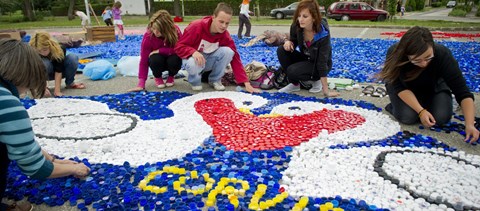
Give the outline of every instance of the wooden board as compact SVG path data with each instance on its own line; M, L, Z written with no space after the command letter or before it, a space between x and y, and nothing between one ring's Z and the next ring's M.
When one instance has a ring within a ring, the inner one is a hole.
M96 41L111 42L115 42L116 40L115 35L115 31L113 26L100 26L96 27L91 27L87 28L87 40L90 41Z

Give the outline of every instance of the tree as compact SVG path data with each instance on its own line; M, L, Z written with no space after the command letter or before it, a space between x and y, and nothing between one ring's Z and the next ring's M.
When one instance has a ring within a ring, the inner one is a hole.
M74 18L73 12L75 4L75 0L70 0L69 3L68 11L67 15L68 13L68 18L69 20L73 20Z
M180 9L181 9L180 0L174 0L174 15L177 16L182 16Z
M31 1L29 0L24 0L23 3L23 10L24 18L29 21L34 21L35 19L32 7Z
M152 16L156 11L155 7L154 6L154 0L148 0L149 2L150 7L149 10L149 16Z
M396 14L397 10L397 0L388 0L387 5L387 10L389 14L390 20L393 20L393 18Z

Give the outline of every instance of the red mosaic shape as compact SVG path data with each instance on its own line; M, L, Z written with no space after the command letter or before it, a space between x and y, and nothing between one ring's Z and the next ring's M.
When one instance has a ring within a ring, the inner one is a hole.
M229 149L237 151L267 150L280 149L286 146L297 146L318 135L322 130L326 130L330 133L341 131L357 127L365 122L365 118L358 114L341 110L332 110L324 109L310 113L301 115L274 117L259 117L239 111L231 100L223 98L215 98L197 101L195 104L195 109L203 118L206 123L212 127L216 141L224 145Z

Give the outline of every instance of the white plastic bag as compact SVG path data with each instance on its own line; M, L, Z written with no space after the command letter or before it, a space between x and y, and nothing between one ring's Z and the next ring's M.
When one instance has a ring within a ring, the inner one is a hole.
M139 70L140 56L123 56L117 63L117 67L120 74L124 76L133 76L137 77L138 75ZM152 72L149 67L149 76L153 76Z

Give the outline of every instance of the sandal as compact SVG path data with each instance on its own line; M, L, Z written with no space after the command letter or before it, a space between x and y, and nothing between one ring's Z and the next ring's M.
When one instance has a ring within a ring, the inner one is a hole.
M371 95L375 92L375 88L371 85L369 85L365 87L362 91L363 94L366 95Z
M385 89L381 87L378 87L374 90L376 91L372 94L371 95L371 96L376 97L383 97L387 95L387 93Z
M84 89L86 88L84 84L82 83L73 83L65 87L68 89Z

